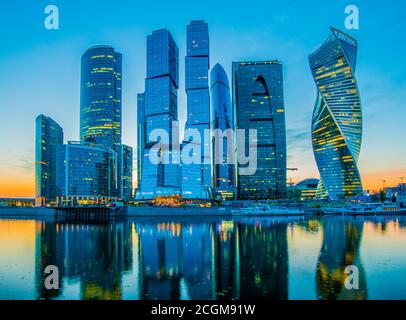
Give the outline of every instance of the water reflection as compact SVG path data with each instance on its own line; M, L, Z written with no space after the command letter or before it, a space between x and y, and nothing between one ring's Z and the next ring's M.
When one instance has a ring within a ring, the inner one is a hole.
M37 235L36 278L37 298L42 299L58 297L63 289L63 278L77 279L80 283L81 289L81 299L121 299L121 273L132 269L131 233L129 225L124 223L114 223L103 225L83 225L63 224L47 222L37 222ZM58 267L60 276L59 290L46 290L44 283L44 270L47 265L54 265Z
M402 253L404 247L406 219L375 219L331 217L321 219L265 218L261 219L243 218L236 220L204 220L176 219L167 221L146 219L98 224L55 223L50 221L36 221L35 262L34 271L35 295L37 299L193 299L289 299L289 289L314 288L314 294L305 292L300 297L315 297L319 299L368 299L371 291L367 286L367 281L372 283L373 292L372 297L377 297L374 278L368 277L361 259L361 250L370 263L374 261L371 247L380 255L387 249L373 247L378 237L391 236L392 249ZM44 270L47 265L58 265L60 276L58 290L46 290L44 284ZM359 290L347 290L344 284L347 276L344 270L347 265L356 265L359 270ZM297 264L309 267L312 279L301 278ZM303 252L301 260L289 256L289 246ZM0 261L0 277L12 278L13 270L6 270ZM316 253L314 267L303 259L311 258L309 252ZM401 270L406 260L405 256L397 258L396 265ZM370 272L382 272L382 267L374 262ZM400 280L391 285L406 283L406 275L398 274ZM0 285L0 297L7 297L7 290ZM8 257L7 265L11 265L14 257ZM406 292L400 291L400 297L406 297ZM2 220L0 220L0 230L8 232L2 229ZM0 242L0 255L3 246Z
M332 300L342 299L363 300L367 298L367 293L365 273L360 257L360 245L362 237L363 227L364 222L359 219L344 219L340 217L323 220L322 224L323 232L323 241L317 267L316 278L318 298ZM345 268L352 265L357 266L359 273L359 282L358 289L348 288L345 285L345 281L349 274L345 272Z

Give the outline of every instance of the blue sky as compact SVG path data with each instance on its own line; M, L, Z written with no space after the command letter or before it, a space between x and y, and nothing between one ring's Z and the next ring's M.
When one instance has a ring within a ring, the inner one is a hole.
M65 140L77 140L79 135L80 56L88 47L98 44L110 44L123 54L123 142L135 147L136 95L144 90L146 56L146 36L155 29L166 28L171 31L180 49L180 75L179 106L180 120L184 121L185 100L183 76L186 34L186 24L192 19L205 19L209 24L211 55L211 67L220 62L230 74L232 61L278 59L283 62L288 141L288 166L300 168L291 175L294 181L318 175L312 152L310 132L311 117L316 96L316 89L309 70L307 56L321 45L328 35L328 27L333 26L348 32L358 40L359 46L356 75L361 93L364 118L364 134L360 162L360 168L366 187L375 186L382 179L388 179L388 183L395 185L397 177L406 176L405 120L406 116L405 38L406 24L404 17L406 3L400 0L324 1L315 0L277 1L272 0L234 1L184 1L66 0L62 1L17 0L0 2L0 36L3 44L0 51L1 89L0 112L0 145L2 152L0 159L0 196L33 196L35 117L41 113L51 116L64 128ZM51 31L44 28L44 8L50 4L57 5L60 12L60 29ZM357 5L360 12L360 29L347 31L344 26L345 7L350 4ZM10 187L11 182L22 185L17 191Z

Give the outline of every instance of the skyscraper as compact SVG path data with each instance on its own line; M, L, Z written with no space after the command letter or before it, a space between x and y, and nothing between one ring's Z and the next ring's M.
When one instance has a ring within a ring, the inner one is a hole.
M210 101L208 76L209 64L209 45L208 24L204 20L191 21L187 28L187 55L185 59L185 85L187 97L187 116L186 129L195 129L200 133L201 141L196 141L185 135L185 143L191 142L195 144L196 148L200 148L201 157L199 163L186 164L182 164L182 196L188 198L208 198L210 195L210 190L212 186L211 173L210 139L204 139L205 130L209 134L210 124Z
M137 184L136 186L138 190L141 185L142 170L143 158L143 154L145 146L146 137L145 136L145 93L141 93L137 95L137 174L136 172L137 180Z
M226 73L224 69L220 64L216 64L210 74L210 86L212 113L211 122L211 127L214 133L212 150L213 182L213 186L217 192L221 194L223 198L233 198L235 191L235 170L234 159L230 159L229 148L234 152L234 145L233 141L229 141L230 137L227 137L226 130L234 130L234 123L229 81ZM222 136L216 129L221 130ZM231 139L235 137L231 134ZM216 161L217 157L220 161ZM221 144L219 139L222 139Z
M317 198L327 198L334 200L349 198L362 194L363 190L357 164L359 157L362 135L362 116L360 96L355 75L355 71L357 52L357 41L346 34L334 28L330 28L330 35L320 48L308 57L313 77L318 90L317 98L312 121L312 135L313 149L316 161L321 177L317 194Z
M170 32L165 29L155 31L147 37L147 77L145 81L145 133L146 141L142 163L141 198L146 199L154 198L159 195L172 195L180 192L180 181L178 160L173 161L179 153L174 144L179 144L178 127L174 122L178 120L177 100L178 78L178 48ZM151 161L151 148L157 143L149 139L151 132L156 129L163 130L169 134L169 141L161 141L161 157L170 159L170 163L161 163L157 164Z
M125 145L122 145L123 149L123 153L122 151L123 157L123 198L128 200L132 198L133 196L133 177L132 179L133 171L133 148L129 146Z
M72 141L67 144L57 146L57 191L58 201L60 205L70 204L71 205L77 205L101 203L116 199L117 183L117 154L113 150L97 145L89 143L73 142Z
M117 153L117 166L118 188L117 192L118 196L122 196L122 158L121 135L122 130L121 126L122 122L121 116L122 110L122 57L121 53L116 52L114 48L109 46L99 45L89 49L82 55L81 76L80 127L80 138L81 142L87 142L96 144L102 147L110 149Z
M286 135L282 67L278 60L272 61L233 62L233 99L236 121L236 129L246 129L245 142L245 151L249 149L248 129L257 130L257 171L252 175L241 175L240 169L244 166L238 163L237 170L237 176L238 194L240 199L280 198L284 196L286 191Z
M55 202L56 198L56 147L63 144L63 130L54 120L41 114L36 119L35 155L35 195L36 205L39 206L46 205Z

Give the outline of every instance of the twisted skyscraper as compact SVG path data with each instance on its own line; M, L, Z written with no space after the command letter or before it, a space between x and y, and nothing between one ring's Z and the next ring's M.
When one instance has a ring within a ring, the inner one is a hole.
M309 56L310 67L318 90L317 98L312 121L312 138L314 154L321 177L317 193L318 198L327 198L334 200L349 198L361 195L363 191L357 163L359 158L362 135L362 118L360 96L354 73L356 64L357 48L357 41L346 34L334 28L330 28L331 34L319 49Z

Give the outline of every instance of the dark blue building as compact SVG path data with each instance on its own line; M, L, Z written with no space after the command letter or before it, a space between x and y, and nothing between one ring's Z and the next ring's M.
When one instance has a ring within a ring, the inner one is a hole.
M210 106L209 83L208 77L209 69L209 43L208 24L202 20L191 21L187 28L187 55L185 59L185 86L187 97L187 116L186 129L193 129L199 132L201 139L200 141L194 141L196 148L200 148L201 157L199 163L186 164L182 164L182 196L186 198L209 198L212 185L211 172L210 138L204 141L204 132L209 132L210 126ZM194 140L185 135L185 143Z
M141 186L142 170L143 158L143 154L145 146L146 139L145 134L145 93L139 93L137 96L137 170L136 168L137 184L136 186L138 190Z
M211 123L211 127L213 131L213 144L212 148L213 170L213 186L218 193L225 199L230 198L234 198L235 192L235 173L233 139L232 130L234 130L233 112L230 91L229 81L226 73L224 69L220 64L216 64L210 74L210 87L212 112ZM227 130L231 133L227 137Z
M145 81L145 135L146 139L142 163L142 173L140 198L151 199L159 195L171 195L180 193L180 179L179 164L172 159L179 151L173 149L172 141L179 141L178 125L173 122L178 120L177 98L179 65L178 67L178 48L170 32L165 29L155 31L147 37L147 77ZM163 130L168 133L169 139L162 144L162 157L170 159L170 163L165 163L156 164L150 161L150 150L158 142L149 140L150 133L156 129Z
M54 120L41 114L36 119L35 155L35 198L37 207L54 203L56 199L56 152L57 146L63 144L63 130Z
M117 154L112 150L90 143L70 142L67 144L57 146L57 193L59 205L84 205L104 203L117 199Z
M101 45L90 48L82 55L81 76L80 126L80 141L96 144L102 147L112 150L117 153L117 174L118 182L117 195L122 196L122 145L121 147L122 123L122 57L121 53L116 52L113 47Z
M242 175L240 169L245 166L238 164L237 175L238 194L240 199L277 199L285 196L286 190L286 135L282 67L278 60L272 61L233 62L233 100L235 111L237 129L245 129L246 133L244 141L245 150L249 150L248 129L257 130L257 168L255 173L251 175Z
M133 198L133 148L129 146L125 145L122 145L123 149L123 153L122 151L123 157L123 198L127 200Z

